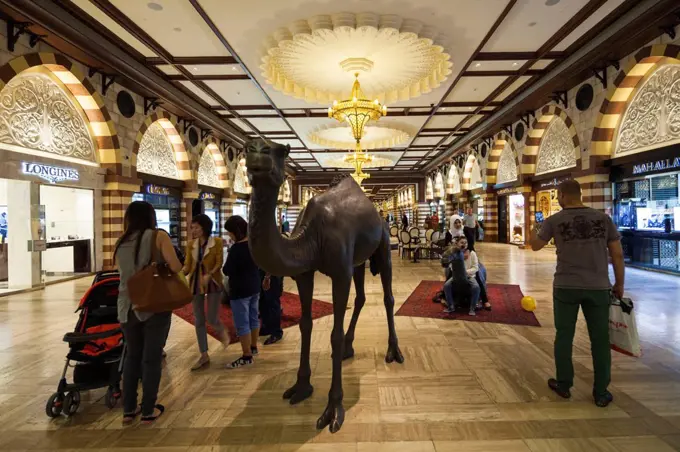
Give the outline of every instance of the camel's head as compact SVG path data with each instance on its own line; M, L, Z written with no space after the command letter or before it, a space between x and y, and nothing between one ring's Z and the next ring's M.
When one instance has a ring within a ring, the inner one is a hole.
M285 179L285 160L288 155L290 150L290 146L276 143L268 140L260 139L254 139L247 142L245 147L246 155L246 165L250 184L255 188L269 186L279 188Z

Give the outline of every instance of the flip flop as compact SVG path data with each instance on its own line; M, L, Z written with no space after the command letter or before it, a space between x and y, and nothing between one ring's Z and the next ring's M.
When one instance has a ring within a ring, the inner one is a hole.
M154 423L157 419L161 417L165 410L164 406L160 404L155 404L154 409L159 411L159 415L143 416L141 418L141 423L145 425L149 425Z

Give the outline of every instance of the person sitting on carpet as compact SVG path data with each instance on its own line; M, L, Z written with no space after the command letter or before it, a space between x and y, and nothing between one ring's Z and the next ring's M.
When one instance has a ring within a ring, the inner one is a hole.
M475 252L467 250L468 243L465 237L456 237L451 247L446 250L443 255L442 262L447 256L451 256L454 250L462 250L464 253L464 261L467 274L467 269L472 269L474 266L472 261L476 262L477 271L473 273L475 282L479 287L480 291L478 300L481 300L483 309L490 311L492 306L489 302L486 286L487 272L485 266L479 260ZM445 273L447 284L451 277L450 270L450 266ZM453 285L449 284L448 289L450 292L453 288ZM445 283L444 293L446 294L447 287ZM475 309L480 308L476 304ZM453 296L450 296L451 300L453 300Z
M262 327L259 333L260 336L270 336L265 340L264 345L270 345L280 341L284 335L281 326L281 297L283 293L283 277L274 276L266 273L260 269L260 276L262 280L262 284L260 294L260 314L262 322Z

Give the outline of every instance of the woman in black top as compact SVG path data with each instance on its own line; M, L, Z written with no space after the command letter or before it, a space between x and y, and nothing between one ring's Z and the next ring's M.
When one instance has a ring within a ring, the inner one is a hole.
M248 244L247 230L248 226L246 221L240 216L231 216L225 223L225 229L234 243L230 248L226 262L223 268L223 272L228 278L228 284L230 295L230 305L233 313L234 323L242 347L243 355L232 363L227 367L234 368L245 366L253 363L253 355L258 355L257 340L259 335L260 323L258 315L260 289L261 285L259 271L251 256Z

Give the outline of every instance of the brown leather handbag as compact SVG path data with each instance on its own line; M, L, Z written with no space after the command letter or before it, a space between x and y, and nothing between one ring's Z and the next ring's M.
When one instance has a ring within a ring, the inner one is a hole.
M183 281L164 264L159 264L160 256L160 251L156 245L158 231L154 230L151 240L151 258L148 264L129 278L127 285L128 294L135 310L140 312L157 313L172 311L182 307L191 302L192 296L190 289Z

